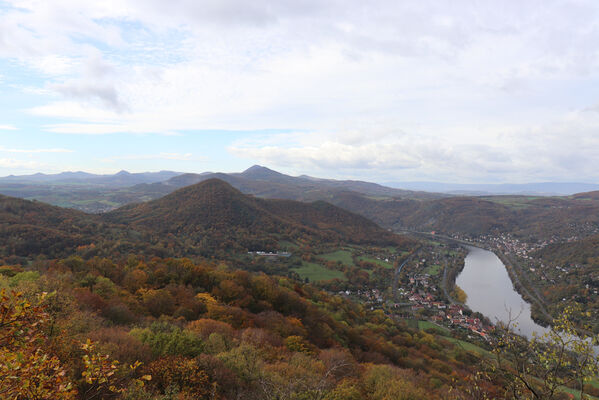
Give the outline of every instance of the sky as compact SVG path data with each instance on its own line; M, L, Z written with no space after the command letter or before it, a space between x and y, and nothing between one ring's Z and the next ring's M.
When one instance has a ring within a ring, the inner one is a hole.
M599 182L599 1L511 0L467 1L247 0L0 0L0 176L38 172L83 171L102 173L172 170L185 172L240 171L256 163L290 174L378 181L436 181L466 183L518 183L544 181Z

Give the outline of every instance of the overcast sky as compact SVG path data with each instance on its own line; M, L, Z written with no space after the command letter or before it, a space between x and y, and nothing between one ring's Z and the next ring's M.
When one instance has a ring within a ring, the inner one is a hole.
M0 175L73 170L108 173L120 170L238 171L257 163L286 173L377 181L516 182L547 181L576 181L599 182L599 1L584 1L454 1L196 0L0 0Z

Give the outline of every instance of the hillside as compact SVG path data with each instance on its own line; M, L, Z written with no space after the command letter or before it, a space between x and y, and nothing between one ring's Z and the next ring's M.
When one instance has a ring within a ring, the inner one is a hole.
M374 199L348 192L344 192L331 197L328 201L338 206L367 217L383 227L398 230L437 231L446 233L473 236L501 233L510 233L535 240L547 240L554 238L584 237L599 232L599 200L595 192L583 193L567 197L490 196L486 197L453 197L430 200L419 200L395 198L385 199Z
M77 246L91 243L92 236L97 234L101 229L102 222L99 217L74 210L66 209L41 203L24 200L0 195L0 240L2 244L0 248L0 255L7 256L13 255L24 256L32 256L40 254L55 256L71 251Z
M286 240L308 244L327 243L334 244L343 243L393 245L408 246L412 241L380 228L368 219L323 202L304 203L287 200L266 200L245 195L222 180L212 179L184 188L157 200L126 206L107 214L95 215L35 202L0 195L0 238L3 244L0 248L1 256L33 257L40 254L50 257L65 255L79 247L86 247L88 256L120 253L135 249L162 256L174 255L181 256L196 254L212 255L216 252L244 252L248 250L277 250L279 241Z
M77 399L89 400L98 398L207 400L212 399L362 399L371 400L394 399L435 400L446 399L448 392L464 394L479 367L481 348L435 332L428 333L392 320L380 310L375 311L349 300L285 278L253 274L227 266L192 262L187 259L163 259L131 255L126 262L93 259L84 261L76 257L51 262L38 262L32 270L7 269L13 276L0 274L0 287L13 283L16 292L1 292L4 313L15 318L0 326L0 335L11 340L0 343L0 356L7 358L15 348L24 356L14 358L15 372L0 382L0 390L26 394L15 398ZM31 396L32 389L20 382L32 375L45 377L45 396ZM484 385L485 393L493 399L499 392L499 385L489 382ZM21 292L30 297L34 306L20 308ZM35 293L51 293L42 301L36 300ZM44 367L55 373L41 374ZM71 395L64 394L72 386ZM114 359L124 367L118 368Z
M298 240L309 242L317 241L392 244L406 242L403 238L385 231L367 219L323 202L311 203L304 203L287 200L271 200L256 198L245 195L227 183L217 179L210 179L178 190L160 199L140 204L129 205L103 215L105 221L126 226L139 231L155 234L168 235L187 242L194 246L214 246L221 249L233 249L246 248L250 250L275 249L279 239Z

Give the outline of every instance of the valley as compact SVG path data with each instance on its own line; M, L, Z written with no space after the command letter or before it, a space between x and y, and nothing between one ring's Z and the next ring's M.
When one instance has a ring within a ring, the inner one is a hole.
M501 257L508 273L498 296L510 292L519 299L512 306L529 307L533 319L547 325L569 305L584 304L587 314L573 316L572 323L596 329L595 287L583 271L594 266L595 219L583 217L598 206L593 193L560 198L520 197L461 197L401 191L363 182L317 180L291 177L258 166L238 175L211 174L174 176L165 181L117 189L145 194L145 202L125 200L125 206L93 213L0 195L0 288L23 291L31 296L40 291L49 292L53 317L67 330L76 325L76 337L95 339L100 349L120 361L146 360L142 371L155 377L150 389L156 391L169 372L160 364L195 359L186 367L207 373L204 378L224 397L235 395L225 379L235 379L235 394L257 398L280 388L276 380L298 379L294 394L307 390L306 370L300 369L294 378L283 372L304 356L302 363L327 377L325 354L330 351L359 370L353 378L356 392L364 393L369 365L391 365L416 374L389 390L411 390L421 398L442 398L448 387L465 397L469 387L454 383L457 377L471 375L493 356L498 335L497 312L480 306L490 292L475 294L492 275L464 280L472 272L471 259L478 249L466 247L469 243L492 250ZM235 356L251 350L261 366L255 375L235 363ZM189 396L209 397L186 382L179 386ZM341 389L342 379L325 378L328 393ZM496 393L501 387L494 378L483 384L487 393ZM569 259L569 246L582 246L586 250ZM511 281L532 307L528 306L511 288ZM436 384L423 391L421 378ZM92 393L105 393L105 386L91 387ZM523 333L530 335L529 322L522 322ZM282 361L272 357L272 351L283 354ZM65 311L70 307L79 310L71 316ZM591 384L584 390L599 393ZM59 345L55 351L73 351ZM59 333L46 339L52 341L61 337ZM118 349L126 342L128 353ZM325 370L313 366L323 361Z

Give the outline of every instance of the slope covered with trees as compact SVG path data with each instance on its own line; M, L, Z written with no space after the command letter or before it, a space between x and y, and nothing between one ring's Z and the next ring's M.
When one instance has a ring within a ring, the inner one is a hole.
M306 203L284 200L265 200L244 195L223 181L214 179L184 188L160 199L151 202L127 206L108 214L92 215L39 203L4 196L0 197L0 254L4 257L16 256L33 258L39 255L50 257L69 255L77 250L85 253L87 257L126 253L130 251L146 251L148 255L169 256L201 255L210 256L259 250L277 250L279 241L284 240L306 244L345 243L411 246L413 241L386 231L363 217L322 202Z
M246 196L222 180L212 179L194 185L188 186L162 198L151 202L128 206L104 215L104 219L112 223L121 224L133 229L154 234L167 235L195 246L207 245L221 248L246 248L250 250L271 250L279 240L298 240L302 242L315 242L320 241L339 243L350 241L354 243L390 244L405 244L410 240L385 231L367 219L323 202L306 203L284 200L268 200Z

